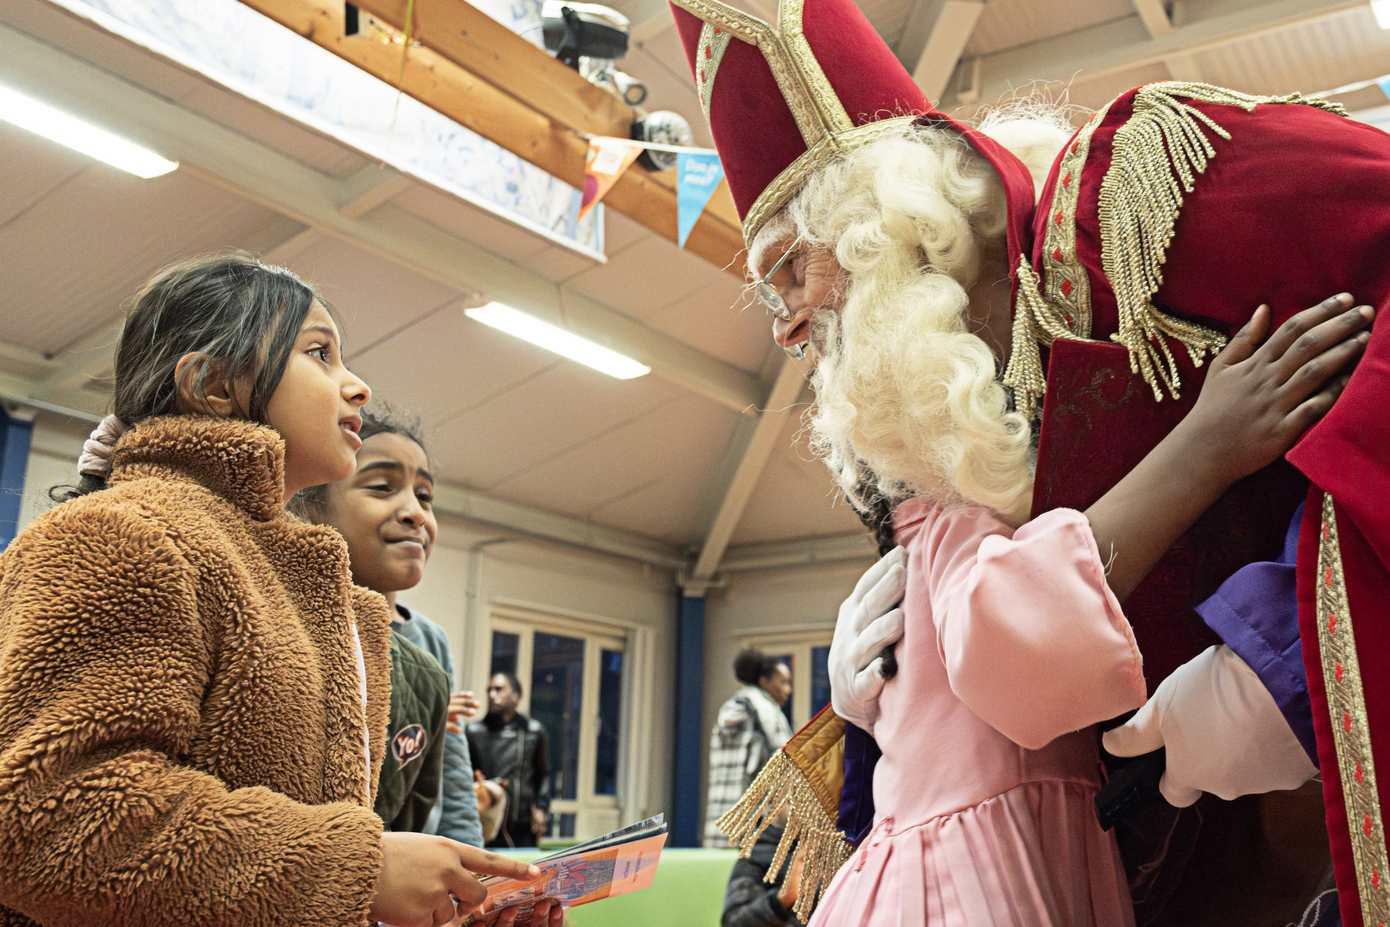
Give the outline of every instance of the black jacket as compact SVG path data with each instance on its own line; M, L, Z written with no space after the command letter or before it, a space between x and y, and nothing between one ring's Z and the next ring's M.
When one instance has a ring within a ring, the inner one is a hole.
M549 809L549 799L547 738L541 723L518 713L511 721L503 723L491 715L467 725L466 732L473 769L482 772L487 779L506 779L508 797L507 822L512 825L529 827L531 808Z
M736 862L728 882L721 919L721 927L800 927L800 923L790 911L780 903L777 896L791 864L790 857L773 885L764 881L782 834L782 828L772 826L757 840L748 859L741 858Z

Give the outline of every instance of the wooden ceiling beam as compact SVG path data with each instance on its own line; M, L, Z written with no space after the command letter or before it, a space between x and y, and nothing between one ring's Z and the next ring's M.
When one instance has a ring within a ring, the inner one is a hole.
M556 123L582 134L626 137L639 114L608 90L595 85L539 47L509 29L465 0L353 0L356 6L403 33L407 11L413 5L412 39ZM710 202L707 212L738 230L741 226L727 189ZM675 192L675 175L668 171L649 175L658 184ZM669 11L663 8L668 24L672 24Z
M240 0L248 6L571 185L582 189L587 142L584 133L626 136L633 114L617 99L461 0L415 0L414 42L403 62L401 46L345 35L342 0ZM677 239L676 181L672 172L651 173L638 166L626 172L603 202L671 242ZM742 279L743 267L737 259L743 248L741 228L727 192L719 193L696 225L685 248ZM394 28L403 25L406 2L371 0L356 4Z
M929 100L936 101L941 98L963 54L984 7L982 0L917 0L896 50L897 54Z

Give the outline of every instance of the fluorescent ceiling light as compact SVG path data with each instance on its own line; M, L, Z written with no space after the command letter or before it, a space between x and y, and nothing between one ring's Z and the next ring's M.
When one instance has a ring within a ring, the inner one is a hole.
M1390 0L1371 0L1371 7L1378 26L1383 30L1390 29Z
M625 380L643 376L652 372L650 367L617 352L512 307L494 302L481 307L464 310L467 316L484 324L615 378Z
M175 170L179 163L164 158L150 150L11 88L0 85L0 119L71 149L144 179L154 178Z

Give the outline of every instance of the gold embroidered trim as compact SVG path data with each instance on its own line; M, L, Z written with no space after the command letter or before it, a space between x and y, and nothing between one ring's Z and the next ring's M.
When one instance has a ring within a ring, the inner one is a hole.
M696 87L702 109L708 121L710 113L710 102L715 79L721 62L733 35L719 26L706 22L702 27L697 48Z
M1016 409L1030 419L1035 415L1038 403L1045 393L1046 379L1041 360L1041 345L1050 345L1059 338L1082 340L1068 323L1067 313L1042 295L1039 279L1032 269L1027 255L1019 255L1010 355L1002 380L1003 384L1013 392Z
M1356 873L1363 920L1368 927L1390 923L1390 897L1385 886L1390 874L1363 688L1338 539L1334 501L1331 494L1323 494L1321 534L1318 562L1316 611L1320 656Z
M1230 134L1205 113L1183 100L1238 106L1250 112L1258 104L1302 103L1344 115L1341 105L1306 99L1297 94L1280 97L1258 97L1205 84L1184 82L1162 82L1144 86L1134 96L1133 115L1115 132L1112 163L1102 181L1099 198L1099 223L1102 245L1102 265L1116 298L1119 329L1112 339L1129 349L1132 371L1141 375L1160 401L1165 393L1177 399L1182 383L1168 338L1184 344L1194 364L1201 366L1205 356L1219 351L1227 340L1220 333L1162 312L1150 301L1163 283L1162 269L1185 195L1193 191L1196 177L1204 172L1215 152L1206 131L1228 140Z
M753 203L744 219L743 226L745 242L751 244L762 227L792 199L811 175L835 159L888 135L902 132L919 117L910 115L875 121L826 138L818 144L810 148L784 169L764 190Z
M1042 270L1044 285L1043 292L1049 303L1061 308L1064 318L1076 337L1089 339L1092 333L1091 291L1088 273L1078 260L1076 242L1076 228L1080 186L1092 136L1108 111L1108 104L1088 120L1064 150L1059 165L1044 236Z
M787 54L796 65L795 70L803 79L807 97L817 112L820 121L829 136L854 129L854 123L825 75L804 34L804 14L805 0L782 0L778 10L779 30ZM807 139L808 146L813 143L811 139Z
M760 47L765 40L774 34L773 26L758 18L726 4L709 0L670 0L678 7L684 9L702 21L719 27L751 45Z
M823 122L808 90L808 83L783 39L773 27L764 21L715 0L674 0L676 5L690 12L704 22L718 26L757 48L770 68L780 93L790 110L806 145L810 147L824 139L830 130Z
M854 849L838 828L834 803L819 793L812 777L839 776L842 771L844 722L828 711L812 721L769 760L736 805L715 823L746 859L765 829L785 814L784 831L764 880L774 883L794 851L803 854L803 872L794 913L804 924L841 866L849 859ZM809 776L788 753L793 748L801 750L812 771ZM832 783L820 782L822 792L830 788Z

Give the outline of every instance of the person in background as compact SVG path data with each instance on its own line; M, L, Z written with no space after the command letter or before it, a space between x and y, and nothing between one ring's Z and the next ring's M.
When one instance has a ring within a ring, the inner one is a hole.
M805 857L796 852L773 883L765 881L783 834L783 826L773 824L761 835L747 858L741 858L736 862L727 885L720 927L799 927L800 923L792 911L797 901Z
M477 847L483 843L473 786L472 766L462 736L445 732L444 714L451 710L452 663L446 634L438 625L398 601L398 594L419 585L437 539L438 525L433 509L433 477L420 422L379 402L362 413L361 444L354 474L341 481L301 493L300 508L310 519L335 526L347 541L354 581L383 594L390 605L394 645L404 659L393 663L391 742L380 810L389 824L402 812L407 816L397 822L407 829L433 833ZM442 744L442 779L411 767L437 741ZM421 657L431 658L441 671L435 674Z
M709 847L728 847L728 841L715 825L719 818L733 807L768 760L791 737L790 725L782 709L792 694L792 675L789 667L755 649L744 649L734 660L734 674L742 687L721 706L710 739L710 760L704 846Z
M500 833L486 845L502 847L533 847L547 831L548 793L548 758L546 732L540 723L517 711L523 692L521 682L511 673L496 673L491 678L488 689L488 714L481 720L469 724L466 730L468 744L474 767L487 779L500 785L506 797L506 811Z

